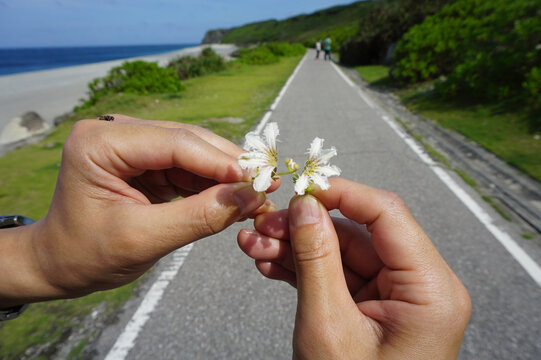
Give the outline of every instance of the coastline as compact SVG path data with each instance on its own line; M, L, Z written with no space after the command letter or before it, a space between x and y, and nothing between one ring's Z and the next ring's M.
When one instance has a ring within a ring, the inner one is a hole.
M55 118L71 111L78 104L80 99L86 97L87 84L95 78L105 76L112 67L117 66L126 61L141 60L153 62L157 61L159 65L164 66L173 58L181 56L197 56L205 47L211 47L219 54L225 56L230 54L237 48L233 45L223 44L209 44L196 46L165 53L121 59L96 63L9 75L0 76L0 107L2 111L0 118L0 133L7 123L29 111L35 111L52 127Z

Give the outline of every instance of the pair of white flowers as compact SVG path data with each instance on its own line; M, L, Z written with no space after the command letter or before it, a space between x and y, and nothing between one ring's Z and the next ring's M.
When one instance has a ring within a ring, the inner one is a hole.
M323 190L327 190L330 186L328 181L328 177L333 176L339 176L341 172L339 168L333 165L329 165L329 160L338 153L335 148L323 149L323 139L316 137L312 142L307 152L308 156L300 177L297 173L299 166L291 159L286 159L286 165L289 171L285 173L277 173L278 161L278 156L276 144L276 139L279 134L278 123L269 123L265 128L263 132L263 136L259 135L254 132L250 132L246 135L245 148L248 152L241 154L237 160L242 169L251 169L254 173L254 179L253 186L255 190L260 192L265 191L269 188L273 179L280 175L293 174L293 179L295 183L295 192L299 195L303 195L312 190L314 184L319 186Z

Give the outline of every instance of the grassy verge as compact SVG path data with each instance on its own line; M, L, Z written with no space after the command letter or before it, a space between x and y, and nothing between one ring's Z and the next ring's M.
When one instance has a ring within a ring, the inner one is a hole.
M215 132L237 142L253 125L275 98L301 57L282 58L277 64L258 66L234 64L227 70L216 74L184 81L186 90L178 94L164 94L143 96L123 94L117 94L103 99L90 108L76 111L68 121L62 124L46 139L40 143L19 149L0 159L0 207L3 213L20 213L36 219L45 216L53 193L61 157L62 146L73 124L77 119L94 118L103 113L123 113L140 118L178 121L205 126ZM105 301L110 313L114 313L132 294L138 283L132 283L121 288L104 292L100 292L78 299L54 301L32 305L23 316L16 320L0 324L0 359L19 358L29 347L48 343L55 344L67 336L78 320L91 312L94 307ZM226 117L236 117L244 119L243 123L234 124L219 120ZM48 358L51 354L44 353L41 357Z
M528 114L519 109L513 109L508 104L494 103L472 103L467 99L453 100L443 99L435 95L430 83L403 88L392 88L392 82L388 76L388 68L381 66L362 66L356 68L361 77L371 84L390 88L395 91L407 107L442 126L457 132L476 142L508 163L528 174L541 182L541 132L530 132Z

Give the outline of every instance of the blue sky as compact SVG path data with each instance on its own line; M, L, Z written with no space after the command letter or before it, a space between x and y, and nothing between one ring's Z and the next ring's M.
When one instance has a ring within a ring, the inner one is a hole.
M282 19L298 14L305 13L340 4L347 4L354 1L325 0L93 0L0 0L0 47L69 46L100 45L158 44L199 43L208 29L226 28L271 18Z

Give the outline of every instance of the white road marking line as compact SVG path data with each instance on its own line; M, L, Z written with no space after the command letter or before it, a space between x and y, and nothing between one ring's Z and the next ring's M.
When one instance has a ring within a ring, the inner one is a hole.
M146 294L138 308L126 326L105 358L105 360L124 360L135 344L135 341L143 327L160 301L167 287L171 281L177 274L194 244L189 244L175 251L169 268L164 270ZM255 131L259 134L271 116L273 111L283 97L287 89L298 72L308 55L305 55L288 79L271 106L258 125Z
M165 290L171 281L177 274L194 244L189 244L177 250L173 254L173 259L171 260L169 268L162 271L158 278L154 283L145 296L138 308L105 358L107 360L121 360L125 359L131 349L135 344L135 340L143 327L158 304L162 297Z
M504 247L526 271L539 286L541 286L541 268L506 232L498 228L491 216L450 176L448 172L440 167L429 157L421 146L402 130L398 128L397 124L387 116L382 116L382 118L406 143L434 172L440 179L487 229Z
M491 216L450 176L449 173L440 167L430 158L421 145L408 135L392 120L387 116L382 114L382 118L394 131L417 155L421 160L429 166L440 179L458 198L517 261L539 286L541 286L541 267L515 242L511 236L497 226ZM332 63L335 69L342 78L352 87L358 89L358 94L368 105L379 113L384 114L384 111L373 103L364 92L347 77L339 67Z
M398 125L386 115L382 115L382 118L413 151L422 161L428 165L441 180L473 214L516 260L540 287L541 285L541 268L513 239L509 234L497 227L493 219L457 182L453 180L449 173L440 167L429 157L421 146L408 135L398 127ZM358 89L358 93L363 100L372 108L381 114L385 113L382 109L375 105L362 90L358 87L333 63L332 64L343 79L351 86Z
M353 88L357 89L359 95L372 109L376 109L375 105L368 96L365 95L363 91L354 84L349 77L343 73L343 72L335 63L331 62L331 64L341 77Z

